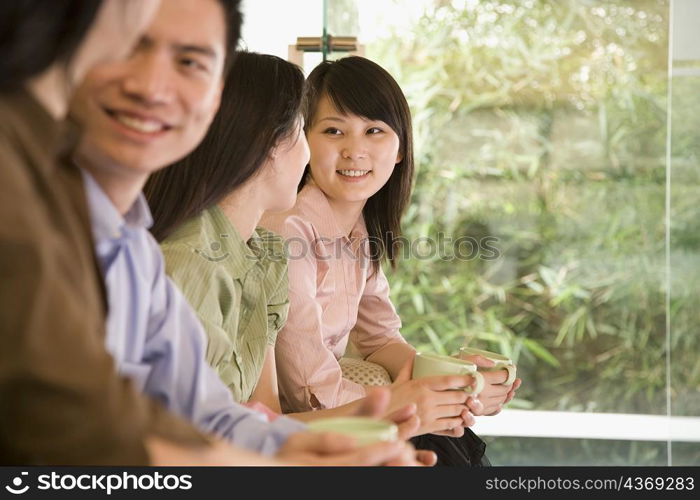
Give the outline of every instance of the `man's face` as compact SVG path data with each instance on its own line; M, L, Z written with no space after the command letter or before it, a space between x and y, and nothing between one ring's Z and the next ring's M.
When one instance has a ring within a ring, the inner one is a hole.
M140 0L136 2L126 2L122 0L103 0L95 18L91 26L68 67L70 73L69 77L71 82L78 82L82 81L88 69L96 64L121 59L126 56L137 40L144 32L146 28L151 22L160 4L160 0Z
M167 0L162 2L151 24L127 60L99 64L91 69L77 91L71 104L71 114L83 130L82 152L91 163L98 163L146 175L181 158L193 150L202 139L218 108L223 84L222 76L225 56L226 29L223 9L217 0Z

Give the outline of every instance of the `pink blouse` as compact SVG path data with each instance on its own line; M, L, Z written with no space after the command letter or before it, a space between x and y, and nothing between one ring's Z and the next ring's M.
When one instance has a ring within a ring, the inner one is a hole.
M307 183L300 193L293 209L281 214L267 214L259 224L282 235L287 241L290 310L287 322L278 334L275 351L281 404L284 413L336 407L363 397L366 393L363 386L343 378L338 359L343 356L350 336L358 351L365 358L386 345L405 341L399 332L401 322L390 299L388 282L383 272L372 275L368 237L363 218L359 219L349 236L343 234L337 224L325 195L314 183Z

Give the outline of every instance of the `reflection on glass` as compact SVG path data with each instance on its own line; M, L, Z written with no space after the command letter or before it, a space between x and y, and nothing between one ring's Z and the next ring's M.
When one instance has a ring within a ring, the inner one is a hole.
M358 6L356 0L324 0L326 11L326 32L331 35L345 37L356 36L359 31L359 27Z
M700 416L700 337L698 333L698 311L700 307L700 207L698 194L700 186L700 57L696 23L700 13L700 4L692 0L680 0L673 3L673 51L670 116L671 124L670 147L670 228L669 235L670 293L671 397L671 413L677 416ZM700 465L700 443L674 442L671 447L673 465Z

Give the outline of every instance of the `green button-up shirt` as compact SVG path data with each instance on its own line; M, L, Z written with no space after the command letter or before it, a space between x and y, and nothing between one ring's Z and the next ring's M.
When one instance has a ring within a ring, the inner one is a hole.
M263 366L267 346L274 345L278 332L286 321L289 307L287 269L283 240L276 234L259 227L246 243L231 222L216 205L186 222L161 244L166 262L166 272L180 288L197 313L208 335L207 360L217 371L238 402L246 402L254 391Z

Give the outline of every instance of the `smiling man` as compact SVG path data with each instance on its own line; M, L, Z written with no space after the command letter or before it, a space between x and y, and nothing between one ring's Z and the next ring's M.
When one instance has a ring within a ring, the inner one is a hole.
M120 212L125 212L137 196L150 173L185 156L201 141L218 108L222 89L224 68L227 62L227 31L233 31L233 40L238 40L240 18L227 26L226 19L232 17L222 6L236 2L170 0L163 3L154 21L129 58L119 63L99 65L92 70L76 94L71 113L87 132L82 143L81 155L89 159L89 171L110 197Z
M169 0L162 3L154 19L128 60L96 66L87 76L72 102L71 115L85 131L74 161L83 168L98 260L105 278L109 307L106 346L115 359L120 372L132 379L141 390L202 429L241 447L292 462L336 464L414 463L412 447L404 443L384 443L365 449L355 449L350 443L339 446L302 431L305 425L282 416L269 424L264 415L234 403L229 391L205 360L206 336L193 310L165 274L162 253L147 229L153 220L141 191L149 174L183 157L199 144L218 109L227 63L237 43L240 23L236 0ZM362 411L373 414L389 403L377 399ZM410 417L405 411L401 419Z

